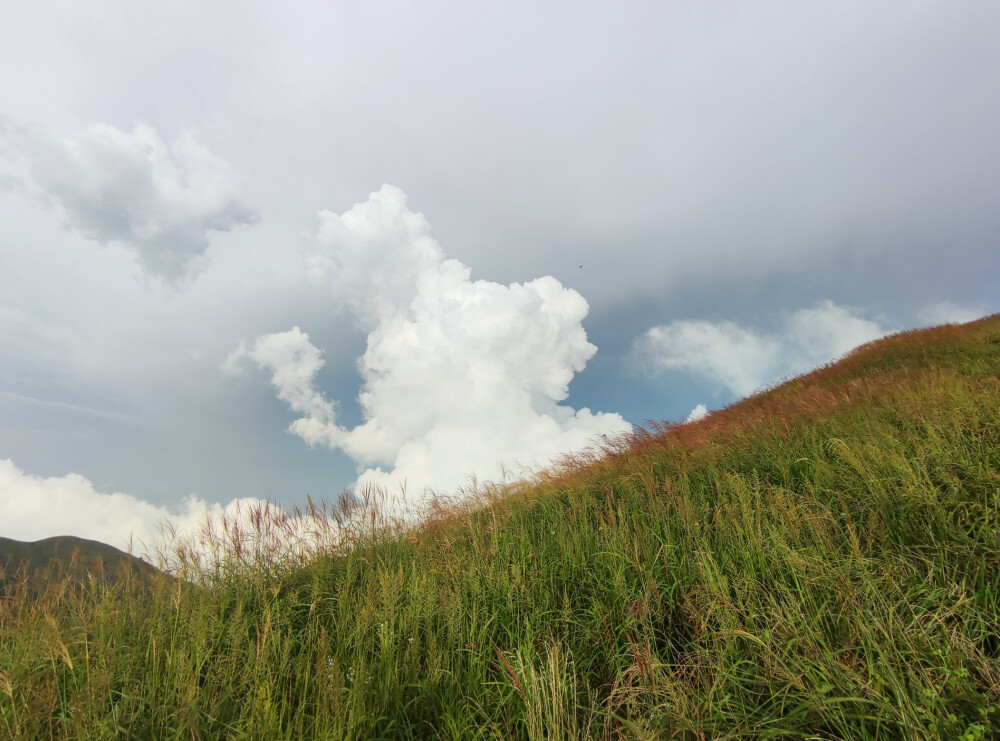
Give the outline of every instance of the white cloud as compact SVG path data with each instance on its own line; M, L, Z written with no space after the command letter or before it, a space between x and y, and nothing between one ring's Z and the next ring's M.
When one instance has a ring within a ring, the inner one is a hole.
M3 535L26 541L68 534L100 541L122 548L128 546L130 536L140 552L142 543L150 546L158 540L160 524L170 519L181 533L193 532L210 515L220 516L224 509L218 504L210 505L193 496L186 499L180 509L171 511L124 493L103 493L96 490L90 480L73 472L64 476L43 478L23 472L10 459L0 460L0 520L3 524Z
M685 421L686 422L692 422L700 420L704 418L708 415L708 410L705 404L698 404L689 414Z
M250 350L242 342L225 360L222 367L225 373L242 372L241 360L245 357L251 358L261 367L272 371L271 383L278 391L279 398L287 403L293 410L322 425L335 429L334 405L313 387L315 376L325 363L322 351L311 344L309 337L296 326L287 332L265 335L258 338ZM302 435L311 445L319 441Z
M790 372L801 372L843 356L856 347L883 336L890 331L880 326L877 322L860 317L826 299L810 309L804 309L794 313L786 321L786 329L782 342L790 350L787 354L794 362Z
M184 133L169 148L153 127L137 122L130 133L105 124L95 124L70 139L56 140L39 133L22 137L33 180L65 209L67 225L84 236L104 244L118 242L133 250L144 270L172 281L197 272L209 243L209 231L224 231L257 221L256 212L242 204L237 197L231 166Z
M980 308L960 305L952 302L941 302L926 307L918 313L917 318L924 326L932 326L955 323L959 324L969 322L987 315L987 311Z
M183 543L210 559L233 554L233 542L238 538L245 558L260 556L278 558L286 554L301 553L336 540L338 523L323 513L315 518L309 514L288 513L280 507L254 498L236 498L224 506L217 503L210 504L193 495L187 497L180 506L172 509L152 504L125 493L105 493L97 491L90 480L74 472L64 476L42 477L23 472L9 459L0 459L0 520L3 536L23 541L32 541L60 535L70 535L104 542L154 561L161 546L165 546L170 557L170 546Z
M310 444L342 449L363 468L358 484L374 483L394 492L405 481L408 504L418 503L426 487L449 491L465 483L471 474L483 479L497 479L500 465L544 466L557 456L583 447L598 436L626 433L632 428L619 415L576 410L558 403L567 397L569 383L598 349L587 341L582 322L589 308L581 295L549 277L507 285L470 279L470 269L456 260L446 258L422 215L409 211L403 191L387 185L344 214L321 211L322 226L308 267L312 280L326 283L368 333L367 352L357 361L363 384L359 399L365 421L351 430L336 424L335 404L314 387L316 375L323 364L322 354L299 328L258 338L251 348L239 346L223 365L230 370L245 356L271 373L271 382L292 409L302 414L288 429Z
M798 311L785 318L782 332L767 334L726 321L715 323L697 320L681 320L652 328L636 340L633 352L654 372L673 370L685 371L721 385L741 397L788 376L802 373L842 356L855 347L883 336L889 332L876 322L859 317L830 301L824 301L811 308Z

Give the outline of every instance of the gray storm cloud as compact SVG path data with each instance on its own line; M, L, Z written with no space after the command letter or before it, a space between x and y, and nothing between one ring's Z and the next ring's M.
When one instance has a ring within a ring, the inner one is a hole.
M322 354L299 328L259 337L251 346L241 345L226 359L225 368L233 369L246 357L269 373L280 398L301 415L288 429L310 444L342 449L364 469L357 482L395 490L405 482L410 504L420 500L426 487L451 491L473 477L495 479L501 462L510 467L545 465L561 454L580 449L598 437L628 432L631 426L618 415L579 410L558 403L567 398L569 383L598 349L587 340L582 322L589 309L583 297L551 277L507 285L470 279L470 268L444 255L423 216L408 209L403 191L388 185L342 215L321 211L322 225L308 264L311 280L326 284L368 333L367 350L357 363L363 384L359 399L365 421L351 430L337 424L335 404L315 387L316 376L323 364Z
M72 138L57 140L35 131L26 137L24 149L34 181L65 209L67 226L84 236L104 244L119 242L134 252L142 268L149 273L173 281L200 271L211 231L225 231L257 221L256 211L240 203L231 167L188 134L182 135L169 147L153 127L137 122L130 133L105 124L94 124Z

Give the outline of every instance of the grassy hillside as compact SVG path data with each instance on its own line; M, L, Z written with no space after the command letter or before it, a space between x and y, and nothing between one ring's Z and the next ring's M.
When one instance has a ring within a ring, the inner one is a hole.
M140 559L104 543L71 536L58 536L32 542L26 542L0 537L0 594L4 593L6 587L25 579L37 588L50 580L71 577L81 581L88 581L90 577L105 581L152 573L152 567Z
M201 575L207 590L160 581L151 597L136 598L128 581L82 595L53 584L41 599L24 599L17 590L0 605L0 735L15 738L547 738L714 738L976 739L1000 736L1000 316L973 323L899 335L859 349L845 360L690 424L663 428L562 464L531 485L482 489L474 505L440 506L421 529L396 528L376 516L357 522L357 546L284 568L278 559L238 559Z

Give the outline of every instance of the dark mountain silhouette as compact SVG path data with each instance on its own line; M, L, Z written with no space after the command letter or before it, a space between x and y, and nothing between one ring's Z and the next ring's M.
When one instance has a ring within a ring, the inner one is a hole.
M138 558L104 543L72 536L56 536L32 542L26 542L0 537L0 592L9 585L26 578L32 586L42 586L46 580L57 576L73 578L83 583L89 583L93 578L108 583L130 577L147 577L158 572L154 567Z

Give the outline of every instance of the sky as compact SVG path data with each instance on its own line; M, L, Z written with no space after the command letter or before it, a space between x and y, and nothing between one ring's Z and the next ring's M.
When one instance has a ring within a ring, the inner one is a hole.
M67 533L111 543L152 542L164 517L183 530L244 503L266 500L288 509L374 485L392 493L401 508L483 481L530 475L557 458L652 421L691 421L893 331L977 318L1000 310L1000 5L989 0L855 2L507 2L134 2L14 0L6 6L0 61L0 535L25 541Z

